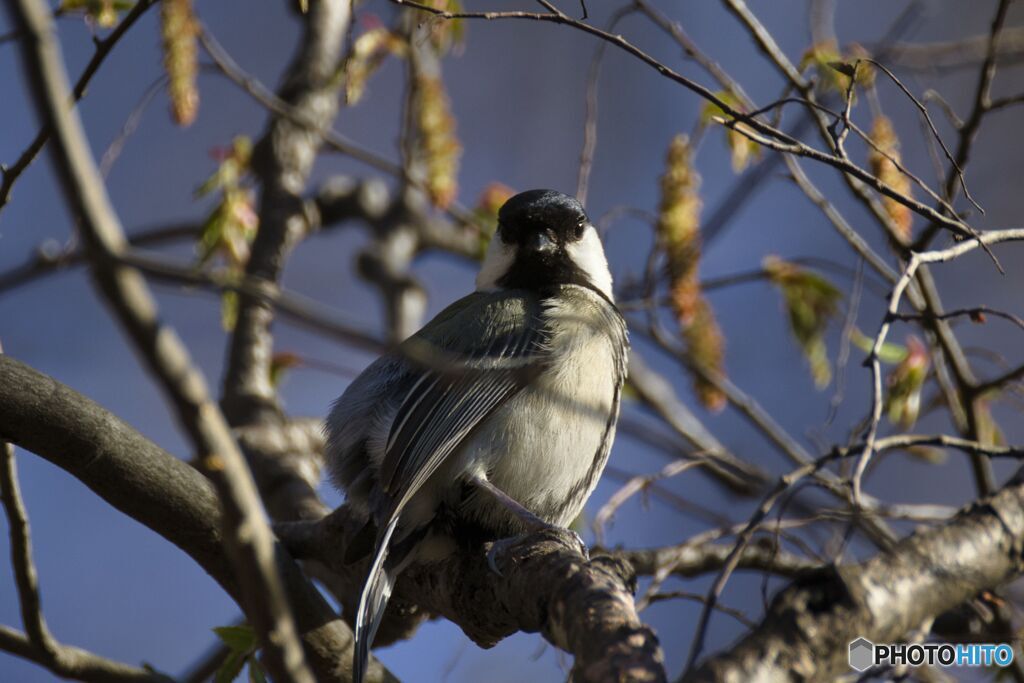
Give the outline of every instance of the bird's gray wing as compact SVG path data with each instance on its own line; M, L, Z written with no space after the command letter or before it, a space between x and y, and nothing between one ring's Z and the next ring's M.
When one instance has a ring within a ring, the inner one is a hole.
M420 369L418 376L402 402L392 423L379 475L381 485L392 501L392 515L397 515L408 501L482 420L527 385L544 368L546 333L540 318L540 303L538 297L523 292L476 293L452 305L402 347L409 360Z

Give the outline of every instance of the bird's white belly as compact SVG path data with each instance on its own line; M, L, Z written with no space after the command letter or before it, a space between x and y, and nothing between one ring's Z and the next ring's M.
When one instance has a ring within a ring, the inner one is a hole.
M612 416L617 388L614 351L607 335L588 328L570 306L549 309L547 315L559 317L558 333L551 341L552 351L560 359L525 389L495 412L467 442L460 454L460 466L468 473L484 475L495 485L542 519L563 526L567 525L578 515L599 477L613 432ZM494 513L507 520L506 512L488 501L471 511L485 522ZM574 502L566 505L569 496Z

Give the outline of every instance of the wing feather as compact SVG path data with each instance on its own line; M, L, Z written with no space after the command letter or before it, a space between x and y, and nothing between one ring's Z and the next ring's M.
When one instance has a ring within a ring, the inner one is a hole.
M426 369L407 394L393 420L380 473L380 481L393 502L393 514L398 514L404 505L459 446L481 421L524 387L544 366L546 333L537 316L527 307L512 308L519 319L509 321L509 306L495 306L495 315L504 316L489 339L477 340L486 342L483 351L453 357L447 353L444 366Z

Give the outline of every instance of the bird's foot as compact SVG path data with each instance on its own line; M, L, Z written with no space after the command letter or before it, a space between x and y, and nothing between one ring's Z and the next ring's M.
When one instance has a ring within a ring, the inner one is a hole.
M498 557L506 551L510 547L523 538L521 536L499 539L493 542L487 553L487 560L488 566L493 573L500 577L505 577L498 564Z
M548 523L543 523L536 528L524 534L516 536L499 539L493 542L487 553L488 568L500 577L505 576L498 565L498 558L513 546L537 534L545 534L556 537L563 544L570 547L574 546L577 551L585 560L590 561L589 549L576 531Z
M553 527L552 531L556 531L560 535L565 535L569 536L575 545L577 550L584 559L588 561L590 560L589 549L579 534L575 530L558 527Z

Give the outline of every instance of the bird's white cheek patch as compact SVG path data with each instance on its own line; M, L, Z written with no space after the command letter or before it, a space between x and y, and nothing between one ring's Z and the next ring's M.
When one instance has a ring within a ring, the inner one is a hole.
M492 237L476 280L476 288L481 291L498 289L497 281L507 274L514 261L515 249L505 244L497 234Z
M588 225L581 240L568 244L567 251L572 260L583 272L592 284L600 290L608 299L613 301L613 283L601 241L594 227Z

